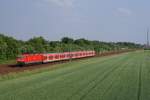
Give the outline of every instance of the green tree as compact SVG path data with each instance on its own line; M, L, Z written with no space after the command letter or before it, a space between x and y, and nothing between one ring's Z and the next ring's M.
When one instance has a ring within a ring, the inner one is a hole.
M32 46L34 48L35 52L39 53L46 52L46 48L45 48L48 44L48 42L42 37L35 37L33 38L28 41L27 40L27 44Z
M62 43L71 44L74 42L74 39L67 37L65 37L61 39L61 41Z

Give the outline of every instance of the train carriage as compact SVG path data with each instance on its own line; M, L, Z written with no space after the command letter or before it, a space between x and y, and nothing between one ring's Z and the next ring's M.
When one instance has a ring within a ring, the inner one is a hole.
M41 54L43 53L39 54L23 54L17 58L18 65L19 64L25 64L40 63L44 63L58 61L66 60L71 59L83 58L86 57L95 56L95 51L77 51L75 52L71 52L55 53L47 53Z

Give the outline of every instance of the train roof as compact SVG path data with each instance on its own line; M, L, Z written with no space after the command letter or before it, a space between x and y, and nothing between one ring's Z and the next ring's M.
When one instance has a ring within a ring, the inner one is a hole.
M21 55L35 55L48 54L56 54L69 53L73 53L86 52L94 52L92 50L90 51L78 51L66 52L62 52L50 53L35 53L29 54L31 53L25 53Z

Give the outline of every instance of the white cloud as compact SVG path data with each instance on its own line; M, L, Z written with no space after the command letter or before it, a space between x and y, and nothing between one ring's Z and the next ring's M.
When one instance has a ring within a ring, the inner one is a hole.
M64 7L73 7L74 0L45 0L45 2L49 3L53 3L57 5L57 6Z
M131 16L132 15L132 11L126 8L117 8L116 13L114 13L118 16Z

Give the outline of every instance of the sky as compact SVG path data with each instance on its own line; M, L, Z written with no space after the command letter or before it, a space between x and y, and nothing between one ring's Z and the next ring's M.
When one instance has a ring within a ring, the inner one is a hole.
M70 37L75 39L79 38L83 38L91 40L95 40L111 42L125 41L138 43L142 43L142 44L146 42L146 30L149 26L150 29L150 0L0 0L0 32L6 35L15 37L16 39L23 40L27 40L33 37L42 36L46 39L52 41L59 40L63 37Z

